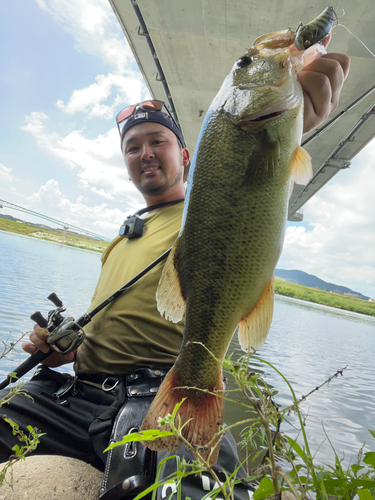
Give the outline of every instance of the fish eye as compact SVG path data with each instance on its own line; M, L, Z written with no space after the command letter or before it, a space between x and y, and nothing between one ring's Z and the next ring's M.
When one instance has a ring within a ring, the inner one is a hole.
M252 58L247 56L242 56L237 62L238 67L243 68L244 68L252 63Z

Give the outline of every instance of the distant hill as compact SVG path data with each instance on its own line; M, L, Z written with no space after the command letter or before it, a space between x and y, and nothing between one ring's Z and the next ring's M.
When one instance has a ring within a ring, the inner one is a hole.
M18 218L16 218L10 215L4 214L0 214L0 218L7 220L9 220L17 222L24 222L24 221Z
M340 292L343 294L348 293L357 295L364 300L369 300L369 297L364 296L359 292L354 291L346 287L326 282L315 276L304 272L299 270L289 270L275 269L275 278L279 278L285 281L298 284L304 286L330 292L331 291Z
M39 224L26 221L22 219L16 218L10 215L6 214L0 214L0 219L8 220L16 222L19 222L34 226L42 228L52 229L49 226L43 224ZM59 230L58 227L57 230Z

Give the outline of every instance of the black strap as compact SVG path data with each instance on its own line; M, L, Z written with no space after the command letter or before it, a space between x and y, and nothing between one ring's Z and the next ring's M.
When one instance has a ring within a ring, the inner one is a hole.
M146 207L138 211L134 214L133 215L128 217L128 218L141 215L147 212L150 212L158 208L169 205L172 205L183 202L184 201L184 197L183 199L180 199L162 203Z

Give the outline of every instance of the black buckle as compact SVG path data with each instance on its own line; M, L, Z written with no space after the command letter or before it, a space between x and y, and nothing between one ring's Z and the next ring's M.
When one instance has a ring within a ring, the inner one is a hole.
M61 400L61 397L67 395L71 390L71 393L74 397L78 392L76 388L76 385L78 378L77 376L70 376L66 382L54 393L52 395L53 401L54 399L56 403L60 405L67 405L68 401L64 399L65 400Z

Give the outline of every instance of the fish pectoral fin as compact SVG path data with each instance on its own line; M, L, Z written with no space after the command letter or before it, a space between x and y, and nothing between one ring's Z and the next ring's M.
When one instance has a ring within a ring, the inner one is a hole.
M280 140L271 138L267 130L263 130L256 138L257 139L250 154L245 172L244 185L248 184L253 185L258 181L263 181L274 176L279 164L281 151Z
M306 185L310 180L313 176L313 172L312 168L311 157L305 149L300 146L298 146L294 151L292 155L291 162L292 163L291 167L292 171L291 178L296 184Z
M239 325L238 336L239 342L243 350L248 352L252 350L256 350L260 348L266 340L272 319L274 299L274 280L273 277L267 286L266 286L260 299L255 307L246 317L242 318Z
M165 315L165 318L175 323L179 322L183 317L186 307L186 302L182 295L180 281L178 273L179 239L177 239L168 258L163 270L156 293L157 308L162 316Z

